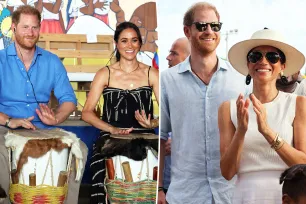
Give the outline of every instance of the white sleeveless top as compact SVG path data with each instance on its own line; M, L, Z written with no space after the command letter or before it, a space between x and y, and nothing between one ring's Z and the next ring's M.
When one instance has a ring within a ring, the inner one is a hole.
M238 170L238 174L256 171L266 171L273 170L280 171L284 170L288 167L276 152L275 150L271 148L269 143L259 131L256 118L256 113L254 112L252 103L250 103L249 110L249 120L248 129L245 136L244 143L241 155L240 165ZM280 137L284 139L287 143L293 146L293 122L295 117L296 103L296 99L297 95L283 92L279 91L279 93L275 99L271 102L263 104L265 105L267 116L267 121L270 127L273 131L278 133ZM231 100L230 105L231 119L235 127L237 128L237 113L236 100Z

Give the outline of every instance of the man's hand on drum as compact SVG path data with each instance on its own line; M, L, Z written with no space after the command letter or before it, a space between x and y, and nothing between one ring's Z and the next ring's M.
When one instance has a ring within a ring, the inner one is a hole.
M9 127L13 129L20 127L26 128L27 129L31 129L35 130L36 128L31 122L34 118L34 116L31 116L31 117L23 119L19 118L12 118L9 123Z
M109 128L109 132L112 134L126 135L131 133L130 132L133 130L133 127L126 129L122 129L115 127L111 126Z
M151 114L149 114L147 118L146 114L144 110L141 110L141 114L139 110L138 110L136 111L135 112L135 117L137 121L138 121L140 125L146 128L150 128L152 127L151 122Z
M36 112L38 116L43 123L47 125L56 125L58 124L58 120L57 120L54 112L45 104L39 104L40 109L36 109Z

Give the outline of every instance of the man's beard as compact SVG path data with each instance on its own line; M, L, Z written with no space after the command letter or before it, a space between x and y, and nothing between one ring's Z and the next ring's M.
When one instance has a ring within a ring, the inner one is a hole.
M206 47L208 46L203 46L200 41L200 40L194 37L192 37L192 39L191 43L192 47L196 48L197 51L202 54L206 55L214 52L216 49L219 43L218 41L216 44L216 46L212 46Z
M26 40L24 38L26 37L21 37L17 35L16 34L15 39L16 41L21 48L29 50L34 48L37 42L38 42L38 38L40 37L34 38L32 39L32 43L30 44L31 43L26 43Z

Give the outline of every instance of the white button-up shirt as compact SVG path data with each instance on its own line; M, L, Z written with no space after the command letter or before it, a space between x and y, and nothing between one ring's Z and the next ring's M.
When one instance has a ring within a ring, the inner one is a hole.
M209 204L213 203L220 204L226 204L231 203L232 191L235 178L230 183L222 177L220 167L220 144L218 125L218 109L222 102L238 97L239 93L245 94L249 93L245 84L245 77L232 68L228 62L218 58L218 66L216 71L213 75L209 84L205 85L191 70L190 61L190 56L185 61L178 65L161 73L161 114L160 135L161 139L167 140L169 132L172 132L171 155L171 180L166 199L171 204L193 204Z

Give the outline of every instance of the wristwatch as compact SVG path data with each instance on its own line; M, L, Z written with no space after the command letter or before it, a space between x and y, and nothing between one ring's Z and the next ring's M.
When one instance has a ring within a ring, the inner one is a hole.
M5 123L5 127L9 127L10 120L13 118L9 117L6 121Z

